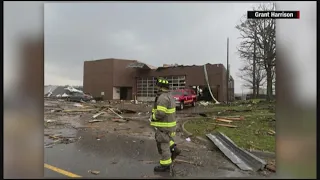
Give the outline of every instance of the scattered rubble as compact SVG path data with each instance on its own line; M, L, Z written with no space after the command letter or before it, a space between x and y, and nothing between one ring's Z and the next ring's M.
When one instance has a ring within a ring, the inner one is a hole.
M79 130L88 131L88 128L95 128L91 131L95 133L93 139L88 140L92 142L101 144L107 138L106 133L114 133L126 135L129 134L143 134L149 138L153 138L152 133L153 129L149 126L148 118L149 119L152 107L150 104L135 101L129 102L114 102L110 101L106 102L99 102L74 103L63 101L56 101L50 101L45 103L45 120L46 128L53 129L59 124L64 126L64 128L73 128L74 131L78 132ZM178 123L188 118L216 119L214 120L218 123L212 123L216 126L222 126L232 128L238 128L234 125L235 121L241 121L245 120L245 116L224 116L226 115L213 117L211 113L206 111L207 108L201 106L207 106L214 103L206 102L199 102L200 106L197 106L200 110L196 109L189 111L188 110L177 113L178 119ZM76 137L71 135L61 134L60 135L58 130L52 132L52 134L45 134L51 142L45 144L45 148L51 148L57 144L66 144L73 143L80 140L81 142L89 139L85 137ZM178 156L183 159L175 159L175 163L182 164L188 164L196 166L204 166L202 162L195 162L195 159L189 159L183 160L185 158L191 158L187 155ZM185 147L181 149L185 153L194 151L185 148L190 148L193 143L189 143L192 137L184 137L181 140ZM266 168L273 172L272 166L275 172L275 165L268 164ZM100 171L89 170L88 173L96 175L100 174ZM134 127L130 125L139 121L143 121L147 124L139 124ZM142 141L131 141L131 140L126 143L139 144L144 142ZM159 161L144 161L144 163L153 164L157 164ZM69 122L68 118L75 122L79 124L73 124ZM274 131L271 130L267 133L274 135ZM111 164L116 164L118 163L112 160ZM149 133L148 128L152 129ZM99 135L95 134L99 131ZM57 129L62 127L60 125ZM193 141L197 141L195 138Z
M207 101L208 102L200 101L199 104L203 106L208 106L210 103Z
M277 133L275 131L271 130L269 130L268 133L270 135L275 135Z
M269 161L267 165L266 164L266 169L267 169L272 172L276 172L276 167L274 159L273 161Z
M56 120L52 120L48 119L50 120L44 120L48 123L52 123L57 121Z
M78 103L75 103L74 106L77 107L83 107L83 105Z
M108 109L115 114L122 119L123 119L123 117L117 113L111 108Z
M87 172L95 175L101 174L100 173L100 171L96 171L90 170Z

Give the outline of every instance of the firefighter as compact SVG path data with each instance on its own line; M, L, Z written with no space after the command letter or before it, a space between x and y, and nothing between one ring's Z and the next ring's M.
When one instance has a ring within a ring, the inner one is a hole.
M156 85L157 89L156 96L153 109L152 108L151 126L155 127L156 131L155 132L155 138L157 145L158 152L161 156L160 165L156 166L154 169L155 172L161 172L170 171L171 166L172 162L181 152L177 147L174 141L174 137L176 133L175 101L173 97L169 91L169 84L167 80L163 78L158 78L156 81Z

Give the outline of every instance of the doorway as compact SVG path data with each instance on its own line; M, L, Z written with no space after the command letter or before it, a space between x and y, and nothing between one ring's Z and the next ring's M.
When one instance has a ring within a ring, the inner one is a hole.
M132 100L132 87L120 87L120 100Z

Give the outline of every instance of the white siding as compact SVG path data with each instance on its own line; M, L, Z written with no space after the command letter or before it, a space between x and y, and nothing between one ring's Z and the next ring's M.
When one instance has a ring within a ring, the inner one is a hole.
M113 100L119 100L120 98L120 88L116 87L113 87Z

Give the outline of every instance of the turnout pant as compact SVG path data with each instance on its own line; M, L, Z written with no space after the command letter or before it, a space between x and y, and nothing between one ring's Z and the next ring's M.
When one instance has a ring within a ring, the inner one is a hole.
M171 149L175 143L173 137L175 136L175 132L171 133L161 132L163 131L157 130L156 129L155 135L155 139L157 144L157 148L159 153L161 156L160 164L164 166L166 166L171 165L172 161L171 156Z

